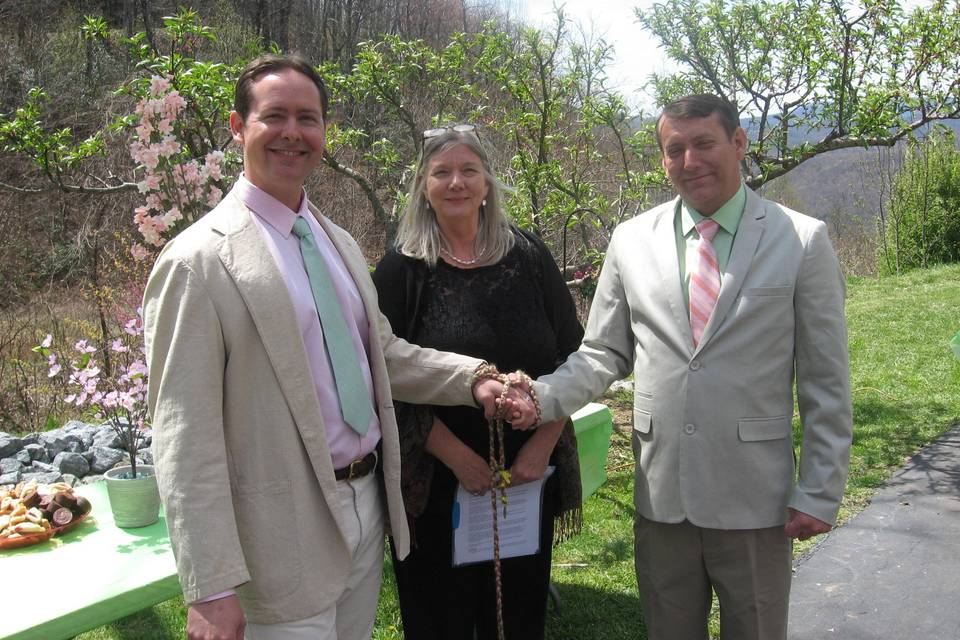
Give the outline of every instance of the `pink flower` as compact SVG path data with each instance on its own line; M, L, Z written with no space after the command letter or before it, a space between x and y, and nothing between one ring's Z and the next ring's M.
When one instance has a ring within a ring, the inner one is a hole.
M149 256L149 250L145 247L139 243L135 243L131 248L131 254L135 261L139 262L145 259Z
M172 135L168 135L158 144L153 146L161 157L168 158L176 154L181 150L181 146Z
M130 351L129 347L125 344L121 338L117 338L112 341L111 348L113 352L120 353L125 353Z
M182 109L186 107L186 102L184 98L181 97L177 91L172 91L164 96L162 105L159 111L164 117L174 120Z
M48 348L52 345L52 341L53 339L51 334L47 334L41 344L42 348Z
M170 80L161 76L153 76L150 81L150 94L159 97L170 88Z
M48 377L53 377L60 373L62 369L60 364L54 362L50 364L48 373Z
M74 346L75 350L81 353L92 353L96 352L96 348L92 346L88 345L87 340L79 340Z
M130 318L124 325L124 332L132 336L140 335L143 333L142 322L139 316L134 318ZM138 308L138 314L141 312Z
M207 204L211 207L215 206L219 203L222 198L223 193L220 189L215 186L211 186L207 200Z
M135 130L140 139L149 143L152 132L155 130L149 121L144 121L134 129Z
M149 147L145 148L140 152L140 156L138 161L151 171L155 170L159 162L159 154L156 145L152 145Z

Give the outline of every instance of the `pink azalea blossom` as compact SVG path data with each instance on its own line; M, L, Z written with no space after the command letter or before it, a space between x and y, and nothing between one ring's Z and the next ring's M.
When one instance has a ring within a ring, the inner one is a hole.
M170 80L161 76L152 76L150 83L150 94L154 96L160 96L170 88Z
M207 204L212 207L217 205L222 198L223 193L220 189L214 186L211 186L207 200Z
M52 341L53 339L51 334L46 334L45 338L44 339L40 345L44 348L48 348L52 345Z

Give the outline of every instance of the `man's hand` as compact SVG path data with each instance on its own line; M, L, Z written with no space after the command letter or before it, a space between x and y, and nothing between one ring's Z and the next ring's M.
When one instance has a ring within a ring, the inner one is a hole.
M476 401L484 410L485 417L489 419L501 414L515 429L528 429L534 426L537 421L537 415L536 408L528 394L521 388L511 386L502 408L500 404L500 397L504 386L500 381L490 378L485 378L474 384L473 391Z
M792 508L788 508L789 516L784 528L786 536L803 541L820 534L831 531L831 525L807 514L798 511Z
M188 640L244 640L245 618L238 597L234 594L215 600L190 605L188 610L186 631Z

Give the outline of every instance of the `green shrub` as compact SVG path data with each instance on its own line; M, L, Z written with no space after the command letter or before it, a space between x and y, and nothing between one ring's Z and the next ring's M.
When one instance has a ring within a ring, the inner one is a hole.
M879 267L882 274L896 273L915 268L923 268L933 265L960 262L960 155L953 132L944 129L935 132L921 141L912 142L907 149L902 167L893 180L889 214L880 251Z

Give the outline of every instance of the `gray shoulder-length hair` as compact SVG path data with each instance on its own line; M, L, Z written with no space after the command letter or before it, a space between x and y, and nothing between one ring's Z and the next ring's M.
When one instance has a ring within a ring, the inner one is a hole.
M430 207L425 193L426 169L434 156L458 145L464 145L479 157L488 187L485 206L481 206L478 232L474 244L475 256L481 257L485 263L498 263L514 246L514 237L503 208L503 192L508 189L492 172L488 156L475 131L457 131L450 129L441 134L426 139L411 185L403 215L398 228L395 244L401 254L425 261L432 268L436 265L443 242L435 213Z

